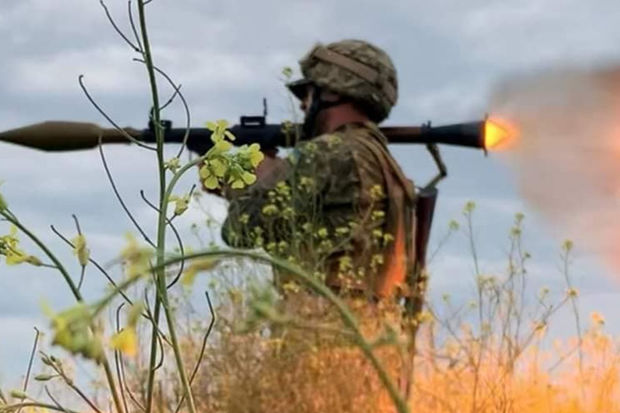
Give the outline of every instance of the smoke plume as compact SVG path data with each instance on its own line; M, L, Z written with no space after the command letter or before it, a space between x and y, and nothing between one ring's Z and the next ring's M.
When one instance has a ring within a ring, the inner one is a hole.
M620 66L591 69L572 69L550 70L513 79L500 85L492 100L492 112L516 127L518 135L504 155L514 167L523 196L550 221L559 236L572 239L578 245L599 255L616 275L620 275Z

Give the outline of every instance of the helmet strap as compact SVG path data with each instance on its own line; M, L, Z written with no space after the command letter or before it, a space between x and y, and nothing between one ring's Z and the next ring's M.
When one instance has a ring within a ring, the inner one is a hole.
M344 103L344 99L340 98L334 101L329 101L321 99L322 89L315 85L314 94L310 106L304 120L303 129L303 135L305 139L310 139L318 134L317 125L318 116L321 111Z

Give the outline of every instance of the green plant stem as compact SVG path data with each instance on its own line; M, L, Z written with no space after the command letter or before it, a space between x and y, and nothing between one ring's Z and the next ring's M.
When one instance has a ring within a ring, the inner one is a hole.
M157 348L158 342L157 338L159 333L159 324L161 304L157 293L156 296L153 314L150 353L147 383L146 403L145 410L146 413L150 413L152 408L152 404L154 389L154 383L157 360Z
M168 306L167 290L165 280L165 265L157 271L156 280L156 295L153 319L153 327L147 383L147 399L145 410L147 413L151 411L154 391L155 366L157 362L157 338L156 334L159 334L159 323L162 301L165 301L164 308ZM164 192L161 199L158 218L157 259L157 266L163 265L163 255L165 239L166 212L168 203L173 190L176 184L183 174L191 168L204 160L207 156L206 154L188 163L181 168L174 175ZM171 344L177 361L181 359L176 334L173 327L169 327ZM168 324L171 324L171 315L169 311L165 311ZM164 171L163 162L160 166L160 171ZM189 387L192 384L186 379ZM162 254L159 253L161 245ZM184 368L182 374L186 374Z
M22 390L25 394L27 392L31 373L36 353L38 346L40 336L40 332L35 326L35 338L28 364ZM17 413L21 413L21 407L17 412Z
M476 413L478 400L477 401L479 383L480 379L479 375L479 371L482 359L483 349L484 344L482 327L484 320L484 314L483 287L480 282L480 273L479 264L473 230L473 224L472 219L473 209L466 210L466 215L468 238L470 246L470 250L473 258L476 278L476 284L478 296L478 315L480 343L480 347L474 363L474 378L472 404L471 411Z
M13 412L19 409L32 407L37 408L45 409L51 411L55 411L67 413L80 413L74 410L71 410L61 406L60 407L55 405L38 402L32 401L34 402L26 402L14 404L10 405L0 406L0 412Z
M157 158L159 178L159 195L160 205L158 219L156 253L158 266L162 262L165 249L165 222L164 218L166 213L164 193L166 184L163 154L163 143L164 139L160 125L160 118L158 93L147 30L144 6L144 0L139 0L138 4L140 28L144 45L143 49L143 54L150 84L153 107L151 115L154 126L156 141ZM156 290L153 317L148 375L147 380L146 405L145 408L146 413L150 413L152 409L157 358L157 342L159 331L160 315L162 302L160 297L162 280L165 276L163 268L156 275Z
M335 306L347 328L351 330L353 334L352 342L360 348L365 356L371 363L383 385L388 392L399 413L410 413L409 408L405 400L381 363L375 356L371 345L363 336L357 324L356 318L344 302L337 297L326 285L305 272L297 266L283 260L278 259L259 253L242 250L208 250L194 253L179 257L174 257L167 260L162 264L164 268L181 262L206 257L215 259L220 258L243 257L252 259L270 264L295 276L317 293L323 296ZM94 305L94 316L101 312L118 294L140 280L140 277L134 277L121 283L105 297ZM161 268L153 268L157 271Z
M573 314L575 319L575 324L578 341L577 349L578 353L578 365L580 377L583 381L584 377L583 366L583 336L577 300L577 296L573 295L572 291L575 290L571 278L569 270L569 263L571 248L572 247L566 246L562 257L562 264L563 266L562 271L569 291L568 296ZM585 391L583 386L581 386L581 394L582 400L585 400Z
M102 412L88 396L66 375L62 369L54 368L56 372L68 387L75 391L78 396L95 412L98 413L102 413Z
M7 219L10 223L14 225L37 245L53 263L63 277L70 289L74 297L78 301L82 301L82 297L77 287L66 269L60 261L38 237L27 228L12 214L8 214L4 211L0 211L0 215Z
M142 39L144 59L148 74L150 84L153 107L152 112L153 122L155 127L160 190L157 238L156 267L156 292L154 314L154 322L151 340L151 353L147 386L147 394L146 413L150 413L152 408L152 401L154 389L155 363L157 349L156 345L160 312L162 307L165 314L178 372L188 405L189 413L197 413L189 381L185 369L176 335L172 310L169 305L165 280L165 268L164 263L166 224L166 215L168 200L166 196L166 170L164 166L164 155L163 151L164 139L160 125L160 116L158 91L146 23L144 0L138 0L138 5L140 28Z
M0 214L13 224L36 244L47 256L54 264L63 277L77 302L84 302L82 295L65 268L60 261L38 237L27 228L12 214L8 214L4 211L0 211ZM102 363L116 410L120 413L124 413L116 387L113 374L106 356L104 356Z

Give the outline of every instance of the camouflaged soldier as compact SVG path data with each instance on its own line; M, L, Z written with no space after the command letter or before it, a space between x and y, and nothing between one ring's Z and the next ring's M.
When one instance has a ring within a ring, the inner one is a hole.
M386 139L377 127L389 114L397 99L398 89L396 71L390 58L383 50L367 42L358 40L345 40L325 45L317 44L300 62L303 79L288 84L289 89L300 101L305 117L303 134L305 138L287 159L267 156L257 171L258 180L255 185L231 197L228 218L223 229L223 237L228 244L237 247L263 247L269 252L294 261L325 279L326 284L339 293L376 299L396 296L404 292L407 275L412 269L414 258L412 236L413 222L414 188L388 151ZM277 283L285 289L288 281L281 273Z

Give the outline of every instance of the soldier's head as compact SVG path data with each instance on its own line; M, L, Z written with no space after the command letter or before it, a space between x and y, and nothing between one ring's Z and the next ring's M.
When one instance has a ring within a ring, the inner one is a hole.
M345 40L324 45L316 44L300 62L303 78L288 84L289 89L301 100L306 108L307 120L314 122L320 111L342 104L351 104L373 122L379 123L385 119L397 101L398 89L396 70L389 56L380 48L362 40Z

